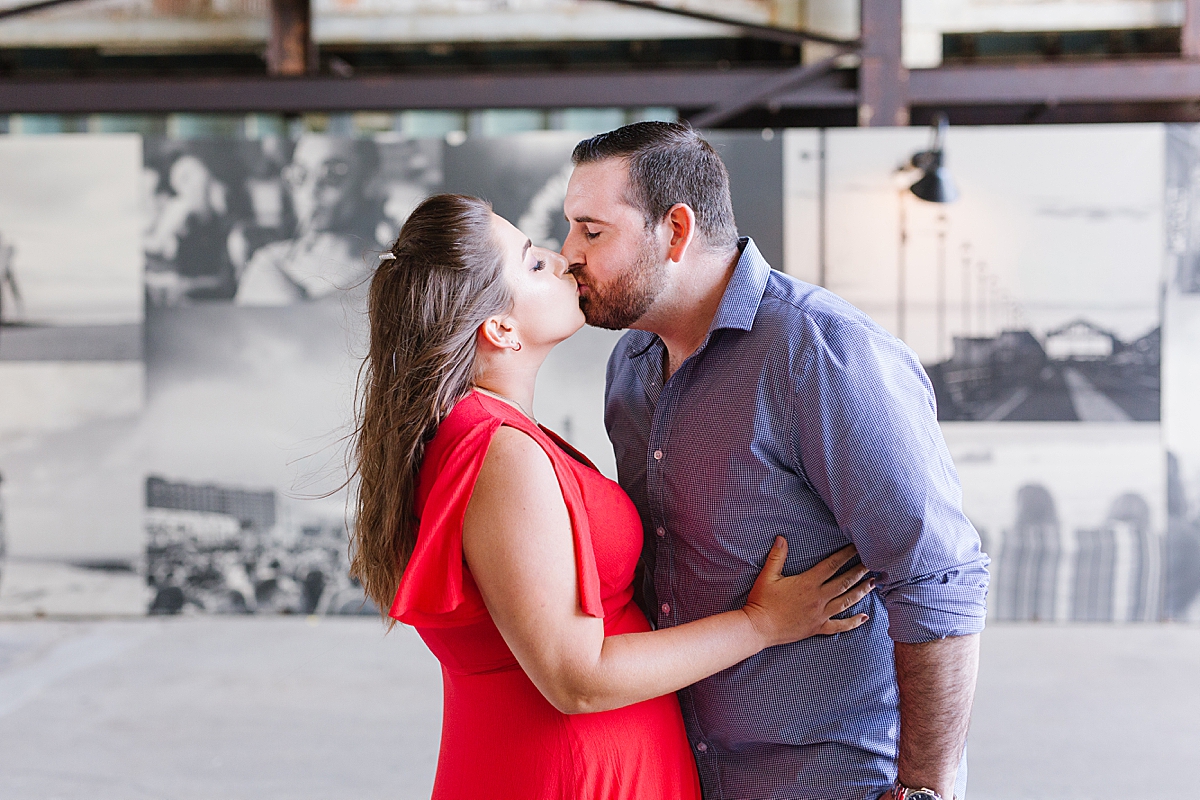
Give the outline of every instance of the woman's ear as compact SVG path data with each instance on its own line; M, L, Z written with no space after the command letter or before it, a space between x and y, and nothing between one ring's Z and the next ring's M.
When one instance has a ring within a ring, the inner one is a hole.
M517 340L510 320L506 317L492 316L480 325L478 333L479 342L481 346L486 345L497 350L512 349Z

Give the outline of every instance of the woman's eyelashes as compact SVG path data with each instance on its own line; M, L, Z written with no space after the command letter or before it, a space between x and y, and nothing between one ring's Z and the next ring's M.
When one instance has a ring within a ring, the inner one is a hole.
M532 271L536 272L544 269L546 265L546 261L542 259L537 259L539 260L535 260Z

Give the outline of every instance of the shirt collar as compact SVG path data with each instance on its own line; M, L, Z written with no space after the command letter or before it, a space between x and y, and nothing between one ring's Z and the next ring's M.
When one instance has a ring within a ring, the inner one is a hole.
M738 244L741 255L709 329L709 333L722 329L751 330L769 279L771 268L759 251L751 238L741 237Z
M771 268L750 237L741 237L738 242L741 255L725 291L721 302L708 330L709 334L719 329L732 329L751 330L759 306L766 288ZM657 335L647 331L630 330L630 342L627 352L629 358L636 358L646 354L660 339Z

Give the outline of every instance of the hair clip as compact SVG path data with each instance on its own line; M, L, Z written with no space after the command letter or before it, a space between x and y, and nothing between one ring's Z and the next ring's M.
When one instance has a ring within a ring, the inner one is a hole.
M379 255L379 261L381 262L389 260L394 260L396 257L394 253L390 252L384 252Z

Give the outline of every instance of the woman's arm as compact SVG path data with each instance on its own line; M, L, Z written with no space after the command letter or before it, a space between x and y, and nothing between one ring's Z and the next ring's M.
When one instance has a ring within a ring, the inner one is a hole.
M546 698L563 713L587 713L617 708L673 692L733 665L770 646L817 635L849 630L865 622L865 614L843 620L830 620L867 594L874 583L859 582L867 572L861 565L834 579L834 575L854 553L849 547L801 575L784 578L780 574L786 554L786 542L779 537L745 607L672 628L605 638L602 619L586 616L579 607L573 539L569 517L553 467L546 453L528 435L506 426L496 431L464 518L464 555L494 622L523 669Z

